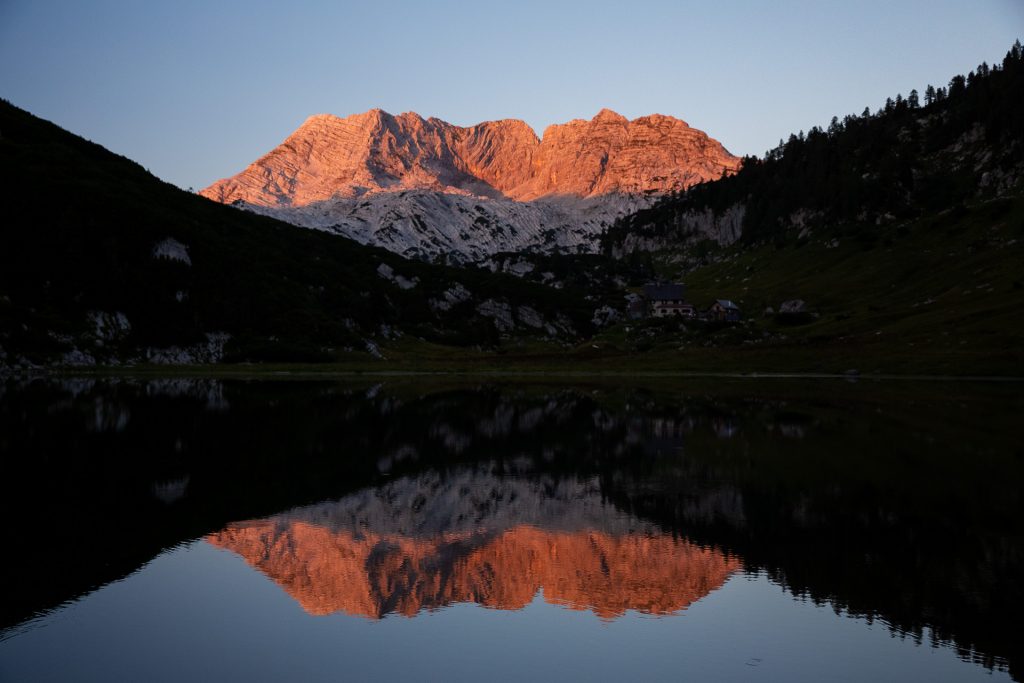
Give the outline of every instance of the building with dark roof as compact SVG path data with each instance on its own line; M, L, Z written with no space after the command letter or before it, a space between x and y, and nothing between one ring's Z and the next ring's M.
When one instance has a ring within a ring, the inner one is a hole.
M674 283L657 283L644 286L644 297L649 315L656 317L678 316L688 318L696 317L696 308L685 299L685 285Z
M733 322L740 320L741 314L741 310L735 303L730 300L716 300L714 304L708 309L707 315L708 319Z

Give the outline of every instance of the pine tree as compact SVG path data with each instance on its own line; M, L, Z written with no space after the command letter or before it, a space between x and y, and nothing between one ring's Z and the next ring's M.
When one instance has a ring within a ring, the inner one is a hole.
M936 92L935 87L929 84L925 91L925 106L931 105L931 104L936 101Z
M907 102L911 109L918 109L920 105L919 100L919 95L917 89L912 89L908 97Z
M1022 47L1020 42L1018 39L1006 55L1003 61L1003 65L1004 69L1009 67L1014 62L1021 60L1022 56Z

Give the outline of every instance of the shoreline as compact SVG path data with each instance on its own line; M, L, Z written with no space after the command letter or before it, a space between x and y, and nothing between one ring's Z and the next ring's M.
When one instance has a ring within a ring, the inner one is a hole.
M113 366L42 368L0 376L0 380L39 378L100 378L113 377L167 378L172 377L226 379L320 379L365 377L400 378L466 378L593 379L597 378L658 380L666 379L794 380L842 380L848 382L891 381L956 382L1012 384L1024 382L1024 376L1006 375L964 375L913 373L841 373L782 371L745 371L565 370L398 369L394 370L293 365L285 366L265 365L193 365L189 366Z

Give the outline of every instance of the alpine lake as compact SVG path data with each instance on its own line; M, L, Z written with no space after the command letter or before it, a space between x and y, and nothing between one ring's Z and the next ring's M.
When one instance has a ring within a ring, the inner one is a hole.
M1024 681L1024 394L1021 383L889 379L355 376L327 378L66 377L0 383L0 452L5 552L0 640L0 680L7 681L572 681Z

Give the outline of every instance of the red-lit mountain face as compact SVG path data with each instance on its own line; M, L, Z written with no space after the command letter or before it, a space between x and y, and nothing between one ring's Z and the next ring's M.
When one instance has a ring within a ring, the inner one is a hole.
M525 122L511 119L463 127L409 113L393 116L379 109L344 118L327 115L312 116L280 145L237 175L217 182L200 193L223 203L233 203L304 226L327 229L410 256L452 255L458 259L478 259L499 251L515 251L533 248L590 250L598 233L615 217L648 204L656 196L737 171L740 163L720 143L678 119L657 114L630 120L605 109L592 119L550 126L540 139Z
M269 518L235 523L205 538L212 545L234 552L281 587L309 613L321 615L340 612L377 619L393 612L409 616L463 601L501 609L523 609L542 591L545 601L591 612L610 620L630 610L659 615L681 611L723 585L743 564L717 549L701 547L613 507L603 499L597 481L519 480L466 470L441 475L435 472L397 480L375 489L365 489L338 500L291 510Z

